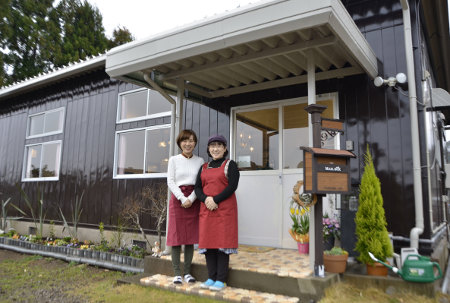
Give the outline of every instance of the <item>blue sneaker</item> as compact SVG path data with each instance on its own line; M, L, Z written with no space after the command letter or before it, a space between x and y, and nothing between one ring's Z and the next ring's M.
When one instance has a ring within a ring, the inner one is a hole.
M216 283L214 282L216 281L211 280L213 279L209 279L205 281L206 282L201 283L200 287L204 289L208 289L209 288Z
M226 284L220 281L216 281L213 285L209 287L210 290L215 291L219 291L223 290L226 286Z

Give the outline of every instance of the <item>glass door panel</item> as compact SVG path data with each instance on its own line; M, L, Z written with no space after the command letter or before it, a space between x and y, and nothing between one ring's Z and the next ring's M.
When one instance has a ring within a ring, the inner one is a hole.
M279 127L278 108L265 109L245 112L236 114L236 128L235 157L237 163L240 170L279 170Z

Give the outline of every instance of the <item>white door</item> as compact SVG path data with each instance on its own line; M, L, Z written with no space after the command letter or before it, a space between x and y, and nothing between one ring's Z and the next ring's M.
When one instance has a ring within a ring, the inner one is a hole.
M238 165L241 175L238 189L236 193L238 202L239 226L239 243L244 244L269 246L287 248L296 248L296 243L290 236L288 231L291 226L291 220L289 213L293 185L303 178L303 153L299 147L308 145L308 115L304 108L307 104L306 98L269 103L262 106L252 106L233 108L231 118L231 143L230 147L231 155ZM318 99L317 103L327 105L328 109L323 113L324 117L333 118L334 108L334 98L327 94L327 98Z

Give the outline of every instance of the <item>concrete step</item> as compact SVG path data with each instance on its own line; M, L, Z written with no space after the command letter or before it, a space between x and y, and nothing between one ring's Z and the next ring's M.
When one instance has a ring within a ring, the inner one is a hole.
M309 266L306 266L307 270L305 271L300 261L296 263L288 270L281 268L271 268L280 256L276 254L265 257L265 261L258 261L257 264L251 264L246 267L235 260L231 262L227 281L228 287L250 291L272 294L271 296L280 295L299 299L299 302L306 302L317 301L324 296L324 289L341 280L339 274L328 274L323 278L313 276ZM144 274L148 274L149 277L169 277L169 282L168 289L175 290L178 288L172 284L173 274L172 263L170 259L149 257L146 257L144 261ZM199 281L204 281L208 278L206 265L203 260L200 264L194 257L194 261L191 267L191 274ZM247 261L252 259L243 252L241 252L237 255L231 258L240 258ZM161 282L155 281L153 278L148 281L153 281L154 286ZM252 255L253 259L259 257L256 255ZM194 287L194 292L200 290ZM217 294L215 298L221 298Z
M224 290L218 291L212 291L208 289L202 289L200 286L201 282L191 283L184 283L180 285L176 285L172 283L173 277L159 274L149 276L140 279L141 285L149 286L191 295L195 295L230 302L244 302L248 303L252 302L265 303L265 302L295 303L299 302L299 298L251 290L227 286Z

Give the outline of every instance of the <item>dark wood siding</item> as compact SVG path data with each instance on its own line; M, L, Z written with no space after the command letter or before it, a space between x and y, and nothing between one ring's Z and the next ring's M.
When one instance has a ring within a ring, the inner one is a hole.
M66 216L70 217L72 204L84 192L81 221L85 226L97 226L101 221L110 226L117 225L118 214L126 198L140 191L143 187L162 182L166 182L165 178L113 179L114 149L116 130L170 123L170 117L116 125L116 117L118 93L137 88L136 86L110 79L104 71L100 70L80 77L71 79L37 91L0 102L0 185L1 199L12 197L13 202L27 212L27 206L21 198L16 184L22 187L35 203L38 189L43 192L47 213L47 220L59 221L58 210L60 206ZM25 144L46 142L52 140L62 140L62 151L59 181L21 182ZM64 132L61 134L32 139L26 139L27 116L60 107L65 107ZM154 220L147 216L142 218L144 227L154 231Z

